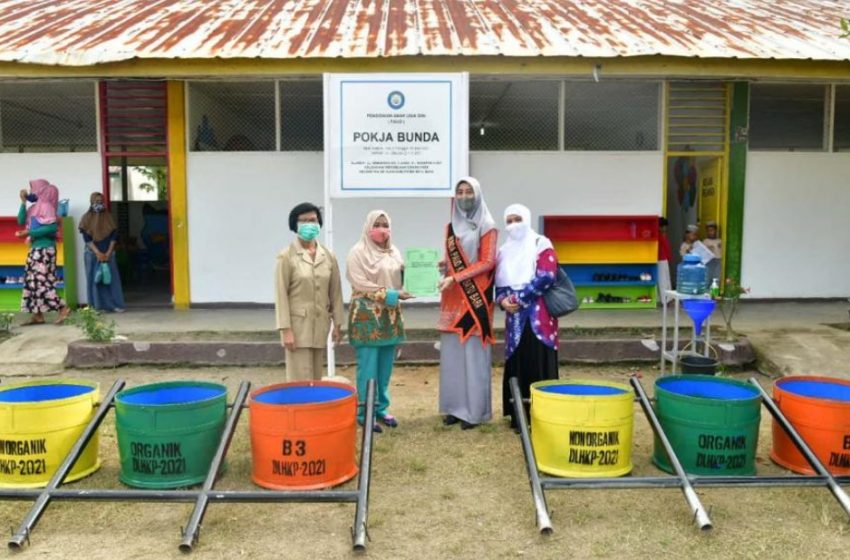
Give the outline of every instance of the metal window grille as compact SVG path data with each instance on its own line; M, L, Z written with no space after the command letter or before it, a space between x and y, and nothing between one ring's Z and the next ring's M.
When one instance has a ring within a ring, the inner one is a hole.
M559 133L558 116L560 82L556 81L474 81L470 82L469 105L469 150L557 150L559 146L558 137Z
M600 82L590 81L564 81L565 98L564 105L564 149L569 150L600 150L623 151L658 150L660 84L656 82L645 82L609 80Z
M148 81L120 80L101 82L100 87L100 101L102 144L105 153L110 155L152 153L164 155L167 151L167 103L166 84L162 81Z
M323 82L319 80L302 81L278 81L279 86L280 108L280 150L285 151L320 151L324 150L323 95Z
M727 121L726 85L720 82L674 82L669 84L667 131L668 152L688 152L692 151L719 152L725 149Z
M276 147L275 81L243 81L223 82L189 82L189 131L190 151L274 151Z
M97 150L97 121L94 83L90 81L11 81L0 83L0 152L92 152Z
M825 111L827 86L808 84L752 84L751 89L749 137L749 148L755 150L821 151L825 147Z

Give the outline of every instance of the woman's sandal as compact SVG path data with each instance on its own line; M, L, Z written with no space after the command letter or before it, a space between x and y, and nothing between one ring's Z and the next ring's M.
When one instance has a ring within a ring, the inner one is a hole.
M45 320L44 319L38 320L31 319L29 320L24 322L19 325L23 327L26 326L31 326L45 324Z
M69 316L71 312L70 307L66 307L60 310L59 314L57 318L54 322L55 325L62 325Z
M386 415L379 418L382 423L388 427L392 428L396 428L398 425L398 421L394 416L390 415Z

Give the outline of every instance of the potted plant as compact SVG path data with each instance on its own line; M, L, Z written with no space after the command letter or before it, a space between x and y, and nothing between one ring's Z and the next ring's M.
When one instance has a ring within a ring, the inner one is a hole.
M742 286L738 280L732 277L726 277L721 296L715 298L719 307L725 323L726 337L726 341L733 342L738 339L732 327L732 321L737 311L739 301L742 295L749 293L750 289Z

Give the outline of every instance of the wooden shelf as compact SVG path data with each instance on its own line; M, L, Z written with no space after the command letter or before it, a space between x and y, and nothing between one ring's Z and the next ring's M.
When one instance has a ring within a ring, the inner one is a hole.
M594 303L581 303L581 308L594 309L647 309L656 307L657 260L658 254L658 216L543 216L541 220L543 232L553 243L559 263L574 283L579 301L589 297L594 299ZM629 303L600 302L599 294L629 299ZM646 301L638 301L638 298L650 298ZM651 280L640 280L647 275Z
M17 223L17 217L0 217L0 276L7 277L20 277L24 275L24 270L29 249L25 239L16 238L14 233L22 229ZM62 230L67 228L71 233L76 231L72 217L60 218L60 226L58 231L56 248L57 254L57 268L64 279L56 284L58 294L73 308L77 306L76 289L76 269L74 259L76 247L74 236L62 241ZM18 283L8 284L0 284L0 311L20 311L22 284ZM66 267L66 257L69 261Z
M658 216L543 216L543 229L548 237L553 240L566 241L658 241Z

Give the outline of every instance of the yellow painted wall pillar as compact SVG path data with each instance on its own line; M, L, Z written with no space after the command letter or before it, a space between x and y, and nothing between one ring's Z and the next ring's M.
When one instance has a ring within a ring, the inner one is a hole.
M187 186L185 130L186 126L184 93L185 86L183 81L169 81L167 85L168 139L168 193L171 242L172 282L174 309L188 309L190 305Z

